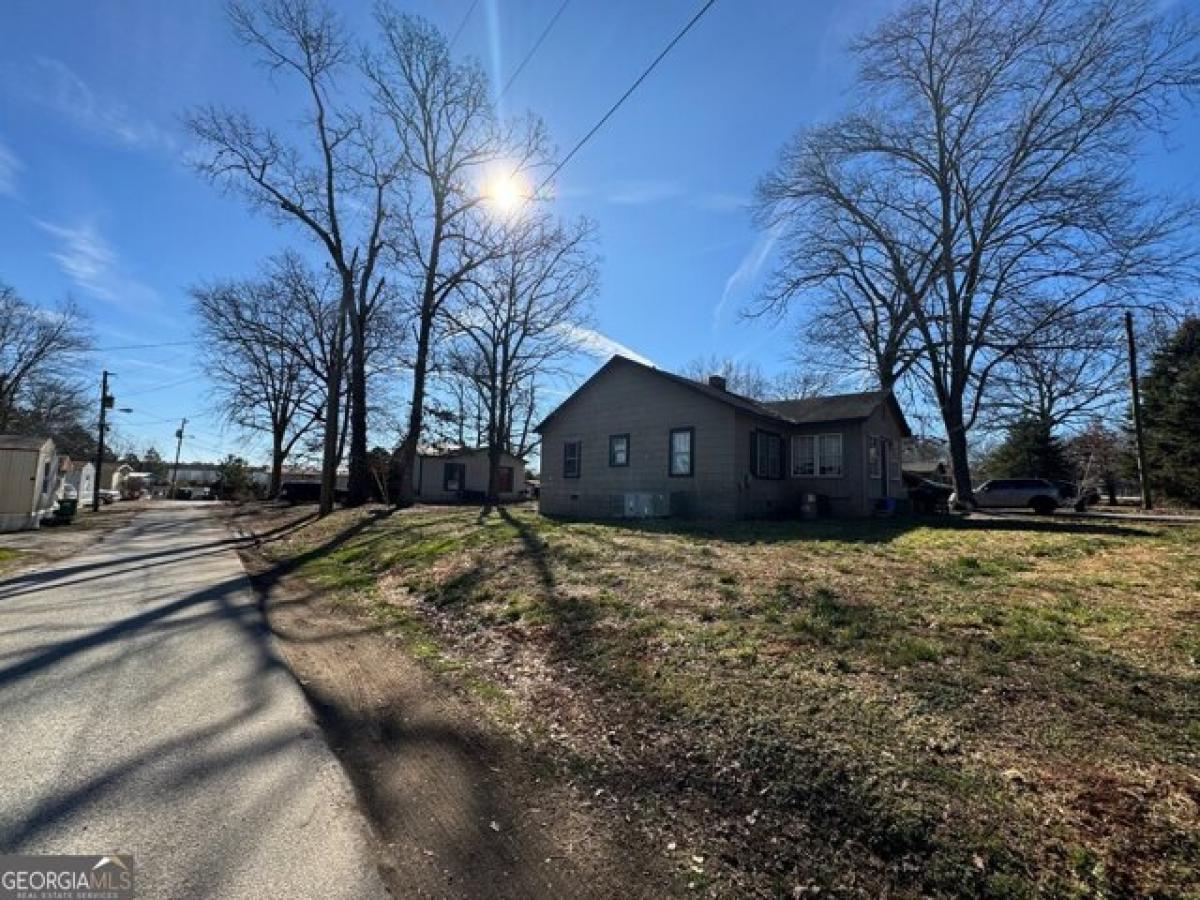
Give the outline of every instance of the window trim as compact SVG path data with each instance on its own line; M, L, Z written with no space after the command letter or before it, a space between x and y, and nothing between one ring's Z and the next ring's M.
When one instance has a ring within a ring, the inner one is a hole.
M752 433L753 457L751 463L751 472L754 477L763 480L785 480L789 466L785 458L785 449L784 434L760 428L755 428ZM765 473L759 470L758 457L762 436L772 437L778 441L779 453L779 474L772 476L769 471Z
M582 467L582 439L576 439L563 441L563 462L562 477L565 479L577 479L581 477ZM571 447L577 448L574 459L575 463L575 471L572 473L568 471L568 452Z
M888 451L887 455L888 469L888 478L889 482L902 482L903 478L902 461L902 451L901 442L892 438L888 438Z
M819 435L813 434L793 434L790 441L791 447L791 459L789 463L789 477L794 478L811 478L818 477L820 452L818 439ZM803 458L796 448L798 441L810 441L812 446L811 460L814 470L810 473L801 473L796 471L797 464Z
M820 435L819 448L819 454L817 462L819 477L828 478L845 478L845 440L843 432L828 432ZM837 437L838 451L838 471L834 473L820 473L824 463L823 443L825 439Z
M630 433L609 434L609 467L629 467L630 463L630 456L631 444ZM625 445L625 462L615 462L614 444L618 440L623 440Z
M846 477L845 456L845 439L844 432L823 432L819 433L809 433L791 434L791 440L792 458L789 462L788 470L790 478L801 479L840 479ZM839 471L835 473L821 473L823 459L822 442L824 438L838 438L839 450ZM802 474L795 471L796 461L801 458L799 454L795 452L795 443L799 440L811 440L813 444L813 450L812 459L814 470L811 474L806 473Z
M695 426L683 426L670 429L668 436L668 446L667 471L668 477L677 478L688 478L694 476L695 468ZM686 432L689 436L688 449L688 470L684 472L674 472L674 435Z

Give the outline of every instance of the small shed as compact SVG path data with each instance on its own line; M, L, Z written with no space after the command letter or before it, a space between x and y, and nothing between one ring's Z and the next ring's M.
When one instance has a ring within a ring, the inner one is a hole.
M68 460L65 467L65 474L60 490L61 495L62 488L68 485L74 489L81 506L92 501L95 485L95 465L91 462L72 461Z
M50 438L19 435L0 435L0 532L39 528L41 518L52 513L56 500L58 475L56 465L57 460L54 442Z
M470 502L484 499L488 485L488 452L486 448L452 448L422 450L418 455L413 474L414 493L421 501L437 503ZM501 453L499 496L501 501L513 501L527 496L524 461L508 453Z

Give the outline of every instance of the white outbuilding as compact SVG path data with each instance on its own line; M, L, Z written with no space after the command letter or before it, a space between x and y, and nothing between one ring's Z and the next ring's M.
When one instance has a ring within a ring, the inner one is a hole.
M42 517L53 513L58 485L57 459L54 442L49 438L20 435L0 435L0 532L38 528Z

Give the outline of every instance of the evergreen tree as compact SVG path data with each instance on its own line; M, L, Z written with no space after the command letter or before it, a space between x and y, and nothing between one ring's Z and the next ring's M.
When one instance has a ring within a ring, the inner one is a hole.
M1172 499L1200 506L1200 318L1189 318L1154 354L1148 374L1141 381L1144 429L1149 480L1154 489Z
M992 453L986 464L986 468L990 476L996 478L1044 478L1053 480L1074 481L1075 472L1062 441L1054 434L1050 425L1035 418L1027 418L1010 425L1004 440Z
M222 499L229 500L241 500L254 496L254 486L251 478L249 466L245 459L230 453L219 465L217 492Z
M164 482L168 480L168 466L155 447L151 446L146 451L142 461L143 470L155 475L160 482Z

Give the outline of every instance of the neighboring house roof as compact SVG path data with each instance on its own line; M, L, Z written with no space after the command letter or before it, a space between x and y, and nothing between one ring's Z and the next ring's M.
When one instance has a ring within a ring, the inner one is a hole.
M418 456L429 458L447 458L471 456L483 454L487 454L488 450L486 447L467 447L450 446L446 447L425 447L418 450ZM519 460L520 458L506 451L502 451L502 455Z
M893 394L881 392L871 392L794 400L761 402L717 387L641 363L620 355L615 355L540 423L534 430L540 433L544 427L604 372L617 365L629 365L702 394L716 401L761 418L785 424L811 424L822 422L858 420L868 418L881 403L888 401L901 426L902 434L907 437L912 434Z
M47 443L51 443L51 438L24 435L8 434L0 434L0 449L31 451L40 451Z

